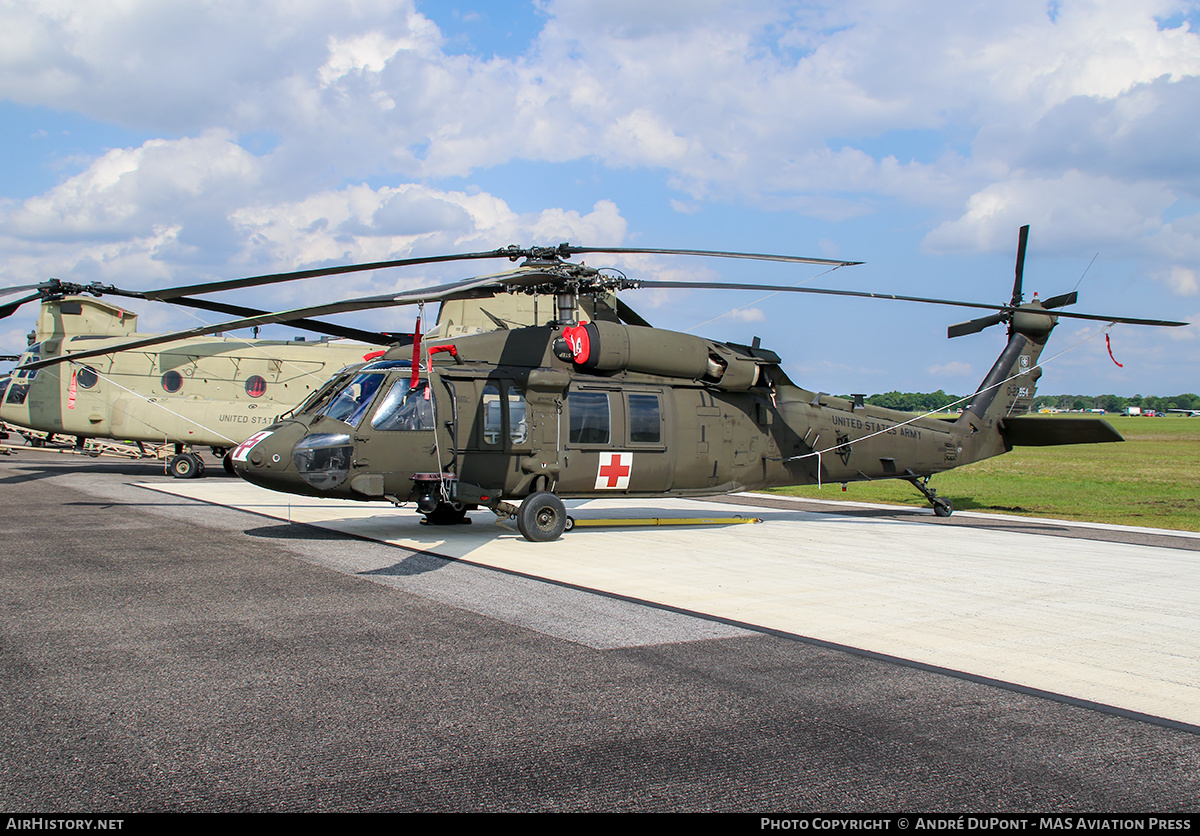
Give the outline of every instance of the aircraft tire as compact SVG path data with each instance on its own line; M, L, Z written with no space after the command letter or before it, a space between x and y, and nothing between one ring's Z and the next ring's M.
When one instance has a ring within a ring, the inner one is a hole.
M222 459L223 469L230 475L237 475L232 462L232 453L225 453Z
M186 479L200 477L203 473L203 464L193 453L183 453L171 457L167 463L167 471L173 478Z
M566 528L567 516L565 506L555 494L548 492L537 492L527 497L522 503L517 514L518 528L525 538L533 542L546 542L558 539Z
M933 502L933 509L936 516L941 517L948 517L952 515L954 509L952 503L948 500L939 498Z

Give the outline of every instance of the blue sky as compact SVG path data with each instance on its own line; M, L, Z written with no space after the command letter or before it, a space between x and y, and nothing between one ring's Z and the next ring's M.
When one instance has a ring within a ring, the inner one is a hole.
M824 286L1003 303L1010 293L1018 226L1032 225L1025 288L1049 296L1080 286L1079 311L1200 321L1200 10L1197 2L1075 0L960 3L566 0L452 3L385 0L232 3L133 0L120 4L0 0L0 286L60 278L150 288L322 265L528 244L702 248L834 257L868 262L821 276L819 268L661 257L589 259L646 278L690 278ZM1001 328L947 342L945 326L974 316L971 311L891 303L726 293L642 291L626 300L655 324L742 343L760 335L799 384L827 392L972 391L1002 347ZM1063 321L1050 344L1041 392L1173 394L1200 389L1200 325L1168 330L1116 326L1109 335L1120 369L1109 359L1100 327ZM462 265L247 291L238 301L265 307L298 305L464 278L473 271ZM143 331L193 327L193 313L149 305L139 309ZM19 351L35 315L30 308L0 323L0 352ZM383 331L411 327L412 314L393 310L350 318Z

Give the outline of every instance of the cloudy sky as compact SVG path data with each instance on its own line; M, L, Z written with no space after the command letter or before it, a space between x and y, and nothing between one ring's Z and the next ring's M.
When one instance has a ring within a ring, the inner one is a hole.
M644 278L694 278L836 287L1004 304L1011 292L1018 226L1032 225L1025 288L1049 296L1079 288L1081 312L1191 320L1187 329L1112 328L1112 362L1100 327L1062 322L1048 349L1042 393L1176 394L1200 388L1200 3L1167 0L1018 0L977 2L637 0L259 0L124 0L108 3L0 0L0 286L58 278L151 288L332 264L536 244L697 248L833 257L867 262L840 270L678 257L589 259ZM1001 328L947 342L945 326L976 315L968 310L893 303L739 293L642 291L625 298L654 324L744 343L759 334L799 384L829 392L972 391L1002 347ZM470 264L306 282L243 296L245 304L287 307L462 278L490 268ZM193 327L192 314L150 304L140 309L142 331ZM19 351L36 312L30 307L0 323L0 352ZM390 310L350 320L386 331L411 328L412 314Z

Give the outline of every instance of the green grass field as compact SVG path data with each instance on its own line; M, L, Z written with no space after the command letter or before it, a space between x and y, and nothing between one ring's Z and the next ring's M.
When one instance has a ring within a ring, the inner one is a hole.
M1125 443L1015 449L1011 453L935 476L930 484L957 509L1194 531L1200 531L1200 417L1133 418L1105 416L1126 439ZM850 483L845 493L839 485L779 489L773 492L801 496L929 507L924 498L907 482L891 480L868 483Z

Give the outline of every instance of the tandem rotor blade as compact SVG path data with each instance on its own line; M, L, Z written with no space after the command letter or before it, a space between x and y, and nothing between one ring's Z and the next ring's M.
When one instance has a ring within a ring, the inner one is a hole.
M18 300L6 304L0 307L0 319L6 318L12 315L15 311L28 302L42 298L42 294L39 292Z
M281 325L336 337L355 340L369 344L385 346L411 339L411 335L401 335L382 332L372 332L323 321L304 318L280 322ZM261 316L271 313L263 310L186 297L179 297L168 304L195 308L224 314L245 317Z
M45 358L25 365L20 368L36 369L66 361L74 361L178 341L264 325L290 322L311 317L414 304L458 298L468 298L490 290L502 291L510 287L519 287L562 278L561 274L543 269L519 268L514 270L401 293L357 298L340 302L251 316L214 325L207 325L166 334L149 336L105 347Z
M43 285L37 284L29 284L31 285L12 286L4 288L0 288L0 297L27 290L41 289Z

